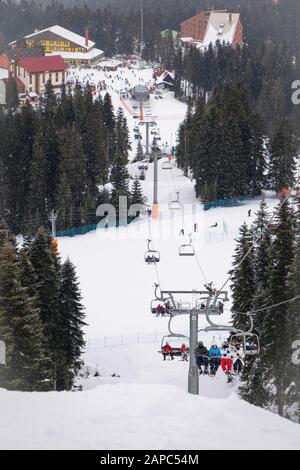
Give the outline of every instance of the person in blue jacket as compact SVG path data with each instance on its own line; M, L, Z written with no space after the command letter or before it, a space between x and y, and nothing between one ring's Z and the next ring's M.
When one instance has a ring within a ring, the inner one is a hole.
M217 343L214 342L211 347L209 351L210 367L210 371L211 375L215 375L218 370L219 367L221 362L221 351L217 344Z

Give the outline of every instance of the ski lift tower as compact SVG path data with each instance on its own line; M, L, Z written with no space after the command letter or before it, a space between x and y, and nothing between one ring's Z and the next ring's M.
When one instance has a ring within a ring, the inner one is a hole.
M212 315L220 315L223 311L223 303L229 300L227 291L218 291L212 288L210 283L205 286L207 290L203 291L199 291L195 290L191 291L178 290L174 291L168 290L161 290L159 285L155 284L155 299L165 306L166 314L170 316L169 325L168 323L169 335L166 337L182 337L186 335L175 333L171 330L171 323L173 318L177 316L184 315L189 316L190 322L189 335L190 351L188 381L188 392L195 395L199 395L199 378L198 367L196 361L195 351L197 347L199 330L198 325L199 315L204 315L207 319ZM176 298L179 294L181 298L187 295L190 297L200 296L195 305L188 302L177 301Z

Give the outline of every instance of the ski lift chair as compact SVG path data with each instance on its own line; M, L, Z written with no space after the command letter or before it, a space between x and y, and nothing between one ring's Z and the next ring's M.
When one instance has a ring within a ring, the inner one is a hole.
M189 342L190 338L184 335L169 334L164 336L163 335L161 342L161 348L159 352L162 354L164 353L163 349L167 341L168 342L174 340L176 340L176 342L187 344L187 352L188 354L190 349L189 346ZM180 345L175 346L175 347L171 345L172 351L172 355L174 356L178 356L182 358L183 355L180 350ZM165 356L172 360L171 354L168 354Z
M160 262L160 255L158 251L152 250L145 253L145 262L148 264L154 264Z
M210 315L221 315L224 311L224 306L222 301L219 301L214 307L212 304L209 308L208 313ZM198 299L196 302L196 309L204 312L203 313L204 315L206 312L206 300L208 299Z
M192 242L192 237L190 233L189 238L190 236L190 242L186 244L184 244L179 247L179 256L195 256L195 251Z
M178 195L180 194L177 190L176 195L176 199L172 199L170 196L169 205L169 210L181 210L182 208L182 204L179 199L180 196Z
M149 264L154 264L160 262L160 253L156 250L151 249L151 240L149 240L147 241L148 245L148 248L145 254L144 258L146 263Z
M236 333L231 336L230 339L230 343L236 341L240 343L242 339L242 341L245 357L254 357L258 355L260 351L260 343L259 338L257 334L240 332L241 333Z
M168 307L168 302L163 301L161 300L155 299L151 301L151 304L150 309L151 313L157 316L166 316L170 314L169 305Z

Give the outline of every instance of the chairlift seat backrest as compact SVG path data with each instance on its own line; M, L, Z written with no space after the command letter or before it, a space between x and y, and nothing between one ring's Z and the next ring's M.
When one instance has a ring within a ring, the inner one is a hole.
M186 245L181 245L179 248L179 255L182 256L195 256L194 246L188 244Z

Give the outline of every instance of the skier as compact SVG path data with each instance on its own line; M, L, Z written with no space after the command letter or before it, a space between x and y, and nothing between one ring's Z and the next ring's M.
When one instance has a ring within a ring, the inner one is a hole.
M188 349L185 344L186 343L182 343L181 347L180 348L181 355L182 361L188 361Z
M211 375L216 375L217 372L220 365L221 359L221 352L217 344L218 343L213 343L212 346L209 351L208 355L210 359L210 371Z
M208 352L207 348L204 345L202 341L199 341L197 347L195 351L196 361L199 370L199 374L202 375L203 371L202 370L202 366L204 366L204 374L207 375L208 373L208 367L209 363Z
M166 356L170 356L172 360L174 360L174 356L172 348L167 341L166 344L163 348L163 354L164 360L163 358L164 362L166 360Z
M211 226L210 227L210 228L214 228L218 226L218 224L216 221L215 224Z
M248 211L248 217L251 217L252 210L250 208Z
M180 232L179 236L180 235L184 236L184 229L181 229Z
M196 223L194 223L194 232L197 232L198 230L198 224Z

